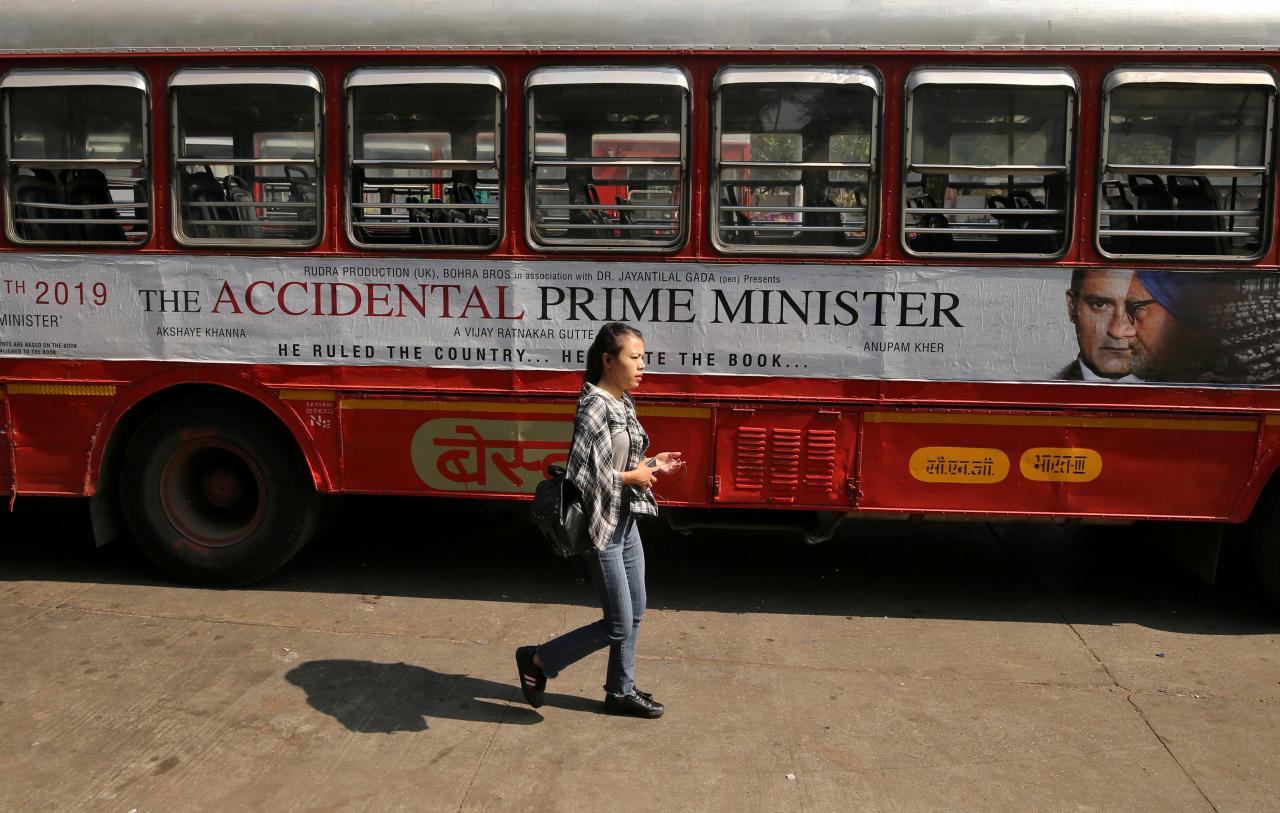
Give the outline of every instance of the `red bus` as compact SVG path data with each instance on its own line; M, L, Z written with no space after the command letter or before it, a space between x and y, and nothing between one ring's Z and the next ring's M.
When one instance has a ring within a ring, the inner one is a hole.
M129 534L171 575L225 585L258 580L284 564L318 527L321 495L348 493L526 498L549 463L564 459L585 349L602 321L628 320L645 331L650 358L640 415L661 446L686 450L687 474L659 488L677 523L722 523L762 508L820 540L844 517L903 516L1247 523L1262 580L1280 593L1279 496L1268 491L1280 459L1280 290L1275 168L1280 9L1209 12L1196 3L1133 27L1128 6L1088 1L1052 4L905 1L871 10L829 0L783 8L661 1L634 11L571 0L494 11L391 1L360 9L327 2L223 3L216 17L177 3L127 15L103 0L72 5L9 3L0 32L4 233L0 253L0 495L88 496L99 542Z

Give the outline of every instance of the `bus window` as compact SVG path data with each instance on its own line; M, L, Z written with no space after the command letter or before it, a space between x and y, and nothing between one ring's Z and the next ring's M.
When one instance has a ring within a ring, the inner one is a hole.
M913 72L907 82L907 123L902 222L903 242L909 252L920 254L1054 257L1066 250L1070 209L1070 161L1077 84L1071 74L1058 70L954 70L922 69Z
M1112 256L1214 256L1245 259L1262 254L1270 201L1271 126L1276 95L1276 79L1264 71L1210 70L1120 70L1112 73L1105 82L1103 153L1097 233L1099 249Z
M171 180L176 200L174 232L181 243L241 246L268 245L311 246L319 240L322 183L318 148L321 104L320 81L315 72L299 69L265 69L261 70L183 70L171 78L173 163Z
M128 247L144 244L150 235L149 173L147 143L148 95L145 77L135 72L14 70L0 84L4 96L8 142L3 151L7 233L11 240L22 243L86 244Z
M685 232L688 81L682 72L673 68L547 68L534 71L528 79L528 179L526 194L530 240L543 246L620 247L643 249L675 249L683 240Z
M715 80L715 165L717 192L713 197L714 242L724 252L859 253L871 247L870 204L877 196L872 184L880 81L871 71L845 68L751 68L725 68Z
M347 79L349 115L348 214L351 240L364 247L433 248L483 250L496 246L501 230L499 125L502 102L502 81L496 72L485 69L380 69L355 70Z

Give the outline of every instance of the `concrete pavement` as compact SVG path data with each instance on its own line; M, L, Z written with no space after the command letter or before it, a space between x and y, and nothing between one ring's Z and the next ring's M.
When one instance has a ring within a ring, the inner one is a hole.
M850 522L833 542L813 549L777 534L707 533L690 540L660 529L648 531L650 609L641 632L638 682L669 706L658 722L612 718L598 713L605 657L596 654L552 683L543 709L525 707L515 684L512 649L596 618L592 593L546 556L515 507L373 499L349 502L328 534L278 577L251 590L211 591L173 585L125 550L92 550L78 503L19 501L19 514L0 520L0 810L174 811L595 810L1275 810L1280 792L1280 630L1253 602L1202 586L1132 540L1130 529Z

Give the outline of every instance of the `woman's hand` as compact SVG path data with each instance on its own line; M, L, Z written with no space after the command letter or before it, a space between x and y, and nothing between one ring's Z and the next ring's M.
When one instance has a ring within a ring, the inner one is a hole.
M657 471L663 474L673 474L685 465L685 461L681 459L681 452L660 452L655 458Z
M655 467L650 466L643 464L634 469L620 473L621 479L624 484L643 489L652 489L657 481L656 474L659 470Z

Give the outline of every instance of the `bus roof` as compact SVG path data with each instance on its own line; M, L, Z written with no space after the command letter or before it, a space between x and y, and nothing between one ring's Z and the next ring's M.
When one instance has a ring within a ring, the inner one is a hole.
M648 0L634 4L611 0L546 0L484 4L453 0L382 0L359 4L344 0L131 0L5 0L0 15L0 54L150 51L451 50L570 49L574 50L663 49L732 50L1005 50L1280 50L1280 4L1272 0L937 0L803 0L787 4L769 0Z

